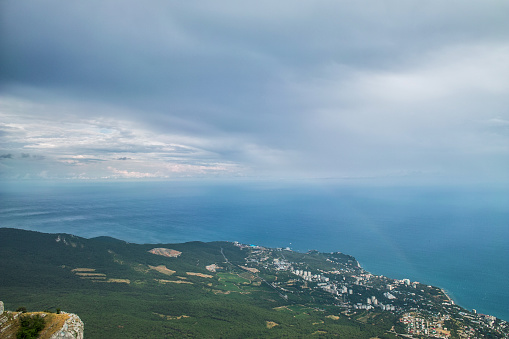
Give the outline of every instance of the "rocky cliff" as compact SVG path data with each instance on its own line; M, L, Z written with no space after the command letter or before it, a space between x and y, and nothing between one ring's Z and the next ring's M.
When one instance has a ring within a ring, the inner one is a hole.
M45 322L44 326L39 335L39 339L84 339L84 324L77 315L64 312L58 314L45 312L31 312L27 313L4 311L2 302L0 302L0 330L0 338L4 339L15 339L20 326L20 319L24 316L32 317L39 316L43 318Z
M84 324L79 317L75 314L65 314L69 316L65 321L60 330L54 333L49 339L84 339Z

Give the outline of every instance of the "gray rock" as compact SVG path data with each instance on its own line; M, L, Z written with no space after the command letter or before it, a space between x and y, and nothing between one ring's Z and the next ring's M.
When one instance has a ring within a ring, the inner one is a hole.
M67 319L62 327L62 329L57 332L50 337L50 339L84 339L84 324L78 316L74 314L68 314L70 319Z

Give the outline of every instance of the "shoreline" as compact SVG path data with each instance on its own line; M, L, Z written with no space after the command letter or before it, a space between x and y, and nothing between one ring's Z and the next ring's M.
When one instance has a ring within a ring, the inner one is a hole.
M445 288L440 286L438 282L429 281L425 280L427 285L435 286L435 287L439 288L442 292L452 304L463 308L469 311L483 309L487 309L481 305L476 305L471 307L467 307L462 304L457 302L455 296L454 292L450 291ZM364 267L364 265L359 262L355 256L347 253L344 253L355 258L362 268L371 274L382 275L388 278L396 280L401 280L389 275L379 272L378 269L376 274L372 271ZM63 232L52 232L30 229L31 228L9 227L0 227L1 228L10 228L36 232L50 234L56 234L63 233L67 234L72 235L71 233ZM496 315L498 312L482 311L481 310L481 314L489 315L493 315L499 319L509 322L509 316L507 319L504 317ZM140 241L138 242L131 242L140 245L148 244L155 245L159 245L163 243L157 242ZM91 236L75 235L81 237L88 239L98 238L102 236ZM234 242L230 240L198 240L204 242L210 242L219 241ZM109 237L111 237L121 241L126 241L115 235ZM178 243L191 242L189 241L180 241L176 240L176 241L168 243ZM268 248L276 248L279 246L269 246L259 245ZM308 251L296 250L292 249L292 251L303 253ZM318 250L320 252L327 253L330 251L324 251ZM345 252L339 251L343 253Z

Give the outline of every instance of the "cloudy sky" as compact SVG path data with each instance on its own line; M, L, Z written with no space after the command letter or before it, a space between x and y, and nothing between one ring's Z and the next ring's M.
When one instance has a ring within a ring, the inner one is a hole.
M169 178L403 178L416 180L509 182L509 2L504 0L356 1L253 1L94 0L80 1L54 0L1 0L0 11L0 176L5 179L148 179Z

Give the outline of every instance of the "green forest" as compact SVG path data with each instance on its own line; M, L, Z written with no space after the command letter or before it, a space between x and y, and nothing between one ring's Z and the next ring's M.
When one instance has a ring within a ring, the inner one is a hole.
M413 326L421 326L424 320L433 325L418 329L421 334L439 330L457 339L467 332L488 338L502 338L508 334L507 323L499 320L479 318L451 302L440 288L375 276L362 269L354 258L342 253L297 252L228 242L191 242L179 244L135 244L107 237L87 239L67 234L48 234L0 227L0 299L4 302L6 310L46 311L75 313L85 323L85 338L300 338L307 337L362 338L396 338L398 334L417 333Z
M377 314L366 323L341 314L335 307L314 303L312 298L303 297L299 300L291 301L282 299L277 292L248 272L234 266L245 262L246 252L227 242L208 243L194 242L179 244L137 245L106 237L86 239L70 235L58 235L2 228L0 232L0 298L11 311L23 306L30 311L41 310L60 310L78 314L85 324L85 338L179 338L190 337L213 338L258 338L305 337L313 335L352 338L394 338L386 332L394 321L391 314ZM165 257L147 252L155 246L174 249L183 253L177 257ZM212 264L222 267L219 272L211 272L205 267ZM149 267L165 266L169 272L162 273Z

